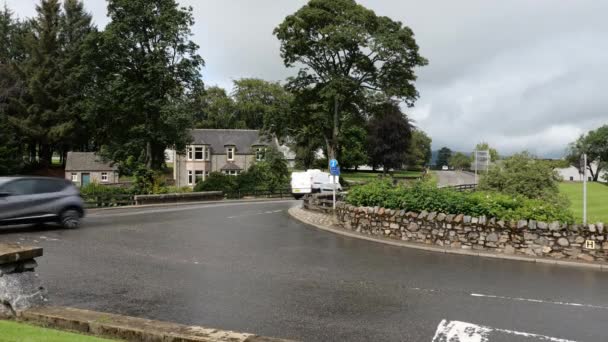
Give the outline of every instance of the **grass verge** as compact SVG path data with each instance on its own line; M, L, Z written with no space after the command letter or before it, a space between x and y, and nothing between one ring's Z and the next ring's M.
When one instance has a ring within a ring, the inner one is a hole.
M363 171L344 171L340 174L345 180L350 181L365 182L375 180L377 180L382 173L383 172ZM398 177L419 177L423 174L418 171L397 171L392 174Z
M608 223L608 185L595 182L589 182L587 190L587 206L588 222L601 222ZM577 221L582 222L583 210L583 183L579 182L563 182L559 184L560 192L566 195L569 199L571 203L571 209Z
M0 320L0 341L7 342L107 342L116 341L78 334L59 331L11 321L4 321Z

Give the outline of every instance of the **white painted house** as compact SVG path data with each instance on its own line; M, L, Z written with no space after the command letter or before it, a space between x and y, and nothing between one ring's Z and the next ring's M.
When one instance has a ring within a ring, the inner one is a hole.
M572 165L566 168L560 168L556 169L561 177L562 177L564 181L583 181L583 173L576 167ZM600 182L606 182L606 179L604 177L608 173L605 171L601 171L598 180ZM592 179L591 175L587 171L587 178L590 182ZM594 170L597 168L597 164L595 161L592 165L592 167Z

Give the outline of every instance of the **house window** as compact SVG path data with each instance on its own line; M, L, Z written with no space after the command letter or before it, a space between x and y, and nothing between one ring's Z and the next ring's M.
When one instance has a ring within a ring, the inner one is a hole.
M205 146L204 149L204 160L209 161L210 159L210 148L207 146Z
M236 176L239 175L239 171L237 170L227 170L226 169L225 174L232 176Z
M188 146L187 149L187 159L189 160L193 160L193 148L192 146Z
M102 172L101 175L101 182L108 182L108 173L106 172Z
M230 161L234 161L235 148L233 147L228 147L227 150L227 160Z
M79 179L78 178L78 174L76 173L71 173L71 178L72 182L77 183Z
M194 148L194 159L197 160L203 160L204 153L203 152L204 148L201 146Z
M572 181L574 180L574 177L571 176L570 178L569 176L571 182Z
M266 148L262 147L259 147L255 149L256 157L256 161L263 161L265 158Z
M192 170L188 170L188 184L191 185L193 184L193 172Z
M195 179L196 183L197 183L204 180L203 175L204 174L202 170L196 170L195 173Z

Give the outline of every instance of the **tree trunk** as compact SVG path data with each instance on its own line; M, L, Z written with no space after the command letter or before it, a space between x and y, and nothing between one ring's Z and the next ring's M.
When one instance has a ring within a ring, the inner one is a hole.
M333 159L338 159L339 141L338 143L339 133L339 104L337 96L334 99L333 125L331 137L328 142L328 138L326 140L328 151L328 170L329 168L329 161Z
M150 141L147 141L146 144L146 165L148 169L152 169L152 146Z
M39 157L40 163L43 167L47 167L51 166L52 162L52 150L49 144L41 144L39 153Z

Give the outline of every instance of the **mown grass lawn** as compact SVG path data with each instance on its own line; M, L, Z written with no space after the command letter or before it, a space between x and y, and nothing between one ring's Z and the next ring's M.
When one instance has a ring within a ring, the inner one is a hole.
M594 182L589 182L587 185L587 208L588 222L603 222L608 223L608 185ZM570 199L572 212L575 214L577 221L582 222L583 210L583 183L577 182L562 182L560 185L560 192L564 194Z
M378 179L382 172L364 171L344 171L340 174L345 180L350 181L365 182L374 180ZM419 177L423 174L418 171L397 171L392 174L398 177Z
M48 329L10 321L4 321L0 320L0 341L5 342L106 342L117 341L88 336Z

